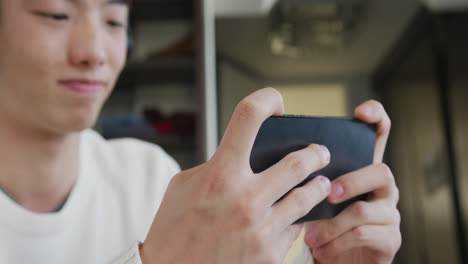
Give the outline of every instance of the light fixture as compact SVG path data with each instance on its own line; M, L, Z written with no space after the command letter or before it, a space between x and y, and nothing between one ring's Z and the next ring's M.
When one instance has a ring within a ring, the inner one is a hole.
M270 45L272 53L276 55L290 57L294 58L319 52L322 53L326 52L331 53L344 49L352 40L353 33L361 22L366 9L371 1L367 0L327 1L316 1L284 0L278 2L270 15Z

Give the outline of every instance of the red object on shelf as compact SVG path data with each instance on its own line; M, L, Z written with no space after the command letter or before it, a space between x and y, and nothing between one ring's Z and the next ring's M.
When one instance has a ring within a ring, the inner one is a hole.
M191 112L176 112L169 115L165 115L158 109L144 109L144 115L147 121L151 123L154 130L160 135L171 135L176 136L182 138L192 138L195 136L196 124L196 114Z
M168 121L161 121L154 124L154 127L158 133L162 135L166 135L172 133L173 131L173 125Z

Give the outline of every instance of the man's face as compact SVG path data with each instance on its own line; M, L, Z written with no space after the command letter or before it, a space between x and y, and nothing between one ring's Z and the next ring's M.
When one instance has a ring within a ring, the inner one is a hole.
M127 43L127 33L128 6L116 0L0 0L0 126L3 119L13 121L25 128L32 128L57 135L63 135L93 126L104 101L109 95L125 62Z

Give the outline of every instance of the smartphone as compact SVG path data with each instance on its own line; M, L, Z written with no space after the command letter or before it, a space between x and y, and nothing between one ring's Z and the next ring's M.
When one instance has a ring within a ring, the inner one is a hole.
M318 175L326 176L332 181L342 175L362 168L372 164L376 137L376 126L368 124L358 120L349 118L298 116L285 115L285 116L270 117L263 123L257 135L250 157L250 164L254 173L260 173L278 162L288 154L306 147L312 144L319 144L324 145L330 150L331 158L328 166L310 175L302 183L298 184L295 188L303 185ZM330 204L326 200L317 205L305 216L295 221L298 223L334 217L355 201L365 199L367 195L362 195L336 205Z

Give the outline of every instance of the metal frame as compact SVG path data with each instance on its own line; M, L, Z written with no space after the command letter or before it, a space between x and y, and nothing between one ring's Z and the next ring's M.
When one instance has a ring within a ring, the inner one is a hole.
M213 0L195 0L195 6L197 39L196 40L197 55L196 62L196 81L200 96L201 111L199 114L198 143L197 141L199 151L198 156L201 162L208 160L215 153L218 143L217 95L216 80L216 59L215 36L215 23L214 4Z

